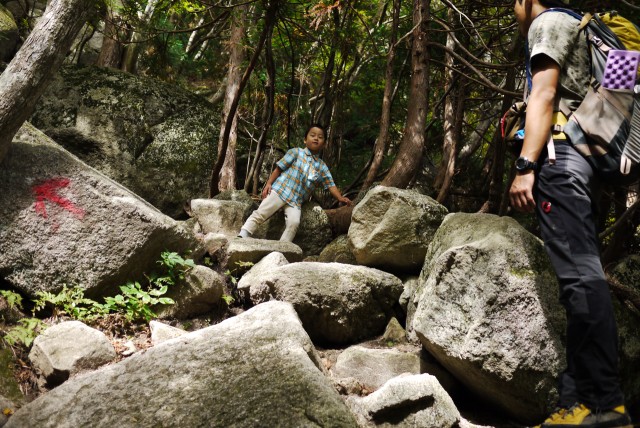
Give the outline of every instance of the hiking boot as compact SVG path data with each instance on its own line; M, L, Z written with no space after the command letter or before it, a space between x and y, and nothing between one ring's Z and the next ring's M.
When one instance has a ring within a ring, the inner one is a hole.
M623 405L617 407L611 410L594 412L582 404L576 404L561 415L558 413L553 415L540 426L543 428L571 428L575 427L592 428L632 428L631 420Z
M540 428L543 426L548 426L558 420L562 418L567 411L568 409L567 407L563 407L557 406L559 407L556 407L553 413L546 419L542 425L538 425L533 428Z

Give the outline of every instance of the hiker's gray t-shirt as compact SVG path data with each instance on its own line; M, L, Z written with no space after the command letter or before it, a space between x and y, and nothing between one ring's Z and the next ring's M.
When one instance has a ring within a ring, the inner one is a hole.
M559 99L563 100L573 112L579 106L587 91L590 80L590 59L585 35L579 28L580 21L566 13L550 11L540 14L532 23L528 32L528 41L531 61L533 65L536 56L544 54L549 57L560 66L561 71L558 91Z

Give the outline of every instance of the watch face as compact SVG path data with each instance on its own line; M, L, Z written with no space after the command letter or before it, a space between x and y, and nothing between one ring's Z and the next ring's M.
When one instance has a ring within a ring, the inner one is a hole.
M528 159L524 157L520 157L516 160L515 164L516 170L521 171L529 170L531 169L535 169L536 165L535 163L528 160Z

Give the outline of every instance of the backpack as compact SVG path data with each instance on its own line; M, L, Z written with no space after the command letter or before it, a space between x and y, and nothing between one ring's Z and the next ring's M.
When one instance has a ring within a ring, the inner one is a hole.
M572 112L560 104L560 112L556 112L553 130L563 132L577 151L581 153L605 181L616 183L627 183L636 179L640 168L640 92L638 81L638 66L640 59L640 29L635 25L615 12L581 15L571 10L560 8L552 8L545 11L566 13L580 20L580 28L587 40L591 61L591 79L587 94L577 109ZM513 143L522 140L523 136L519 128L524 128L523 110L527 107L517 103L503 117L501 124L505 141ZM527 60L527 76L529 81L531 74Z

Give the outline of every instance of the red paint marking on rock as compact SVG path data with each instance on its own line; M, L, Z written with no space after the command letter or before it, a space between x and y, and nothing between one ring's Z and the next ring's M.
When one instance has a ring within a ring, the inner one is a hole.
M46 219L48 217L45 202L49 201L61 207L72 214L80 220L84 217L85 211L74 204L74 203L58 194L58 190L68 187L70 183L69 178L53 178L33 187L32 190L36 197L36 201L34 207L36 212Z

